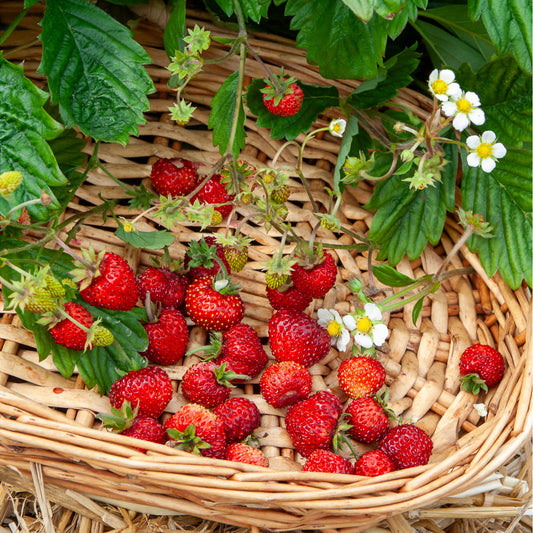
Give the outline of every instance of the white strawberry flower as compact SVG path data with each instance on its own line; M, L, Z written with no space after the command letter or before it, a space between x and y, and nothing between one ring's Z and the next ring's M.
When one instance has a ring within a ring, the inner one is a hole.
M342 352L346 351L350 338L350 331L355 328L355 322L351 315L347 315L343 317L334 309L318 309L317 313L319 326L326 328L331 337L331 342L332 346L336 345L338 350Z
M467 92L462 92L458 99L451 99L442 103L442 109L444 114L449 117L454 117L452 124L455 129L462 132L465 129L472 123L479 126L485 122L485 114L479 107L481 104L479 98L476 93L469 91Z
M364 304L364 311L351 315L354 319L355 324L354 333L354 341L364 348L369 349L374 345L379 347L384 343L389 334L388 327L382 323L382 314L380 309L376 304L370 303Z
M467 157L467 162L470 167L481 167L484 172L489 173L494 169L497 161L501 158L505 156L507 152L505 147L502 143L496 142L496 134L490 130L486 130L481 136L473 135L466 139L466 143L470 151Z
M458 83L453 80L455 80L455 76L454 72L448 69L444 69L440 71L438 69L434 69L430 74L428 83L430 92L440 101L445 102L451 98L456 99L460 97L461 93L461 89Z
M337 120L332 120L329 125L329 130L332 135L342 138L345 131L346 125L346 121L343 119L335 119Z

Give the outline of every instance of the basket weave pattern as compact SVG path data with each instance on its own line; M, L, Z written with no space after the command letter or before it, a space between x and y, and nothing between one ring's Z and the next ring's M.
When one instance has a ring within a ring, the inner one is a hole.
M525 285L514 292L497 276L488 279L475 256L464 247L450 267L473 266L472 275L450 278L425 304L418 324L412 324L410 305L386 317L391 333L380 354L387 371L390 405L404 420L413 419L433 438L434 451L430 464L373 478L301 472L302 458L295 453L284 427L284 411L272 408L260 397L257 378L231 392L251 398L261 410L260 443L272 466L268 469L201 457L147 442L148 455L135 451L136 440L102 430L94 414L110 411L109 400L86 388L80 378L65 379L47 358L40 363L32 334L22 328L16 315L4 311L0 323L0 468L15 468L21 475L30 476L33 463L41 466L45 483L73 490L97 498L112 498L125 506L145 505L170 512L190 514L234 525L286 529L345 529L355 532L380 521L384 516L419 508L479 483L518 451L531 431L532 373L530 291ZM210 100L224 79L238 67L236 57L209 67L188 86L187 97L197 107L192 124L184 129L172 123L167 112L173 96L167 89L168 71L160 28L142 21L135 33L154 61L148 68L158 92L151 96L147 122L127 146L101 144L98 154L108 170L126 183L137 184L143 180L148 188L151 164L159 157L182 157L203 163L206 170L220 158L207 127ZM268 321L273 311L266 298L262 263L279 248L280 234L248 222L240 230L253 239L246 268L233 277L241 286L246 309L244 321L252 326L266 344ZM474 340L499 348L508 366L502 383L478 398L459 389L459 356ZM345 283L355 277L368 281L367 255L339 248L331 250L340 268L336 285L322 300L314 300L306 312L316 317L316 308L335 308L342 314L354 310L354 302ZM115 252L126 258L137 273L151 264L150 256L159 253L131 248L114 235L115 221L87 218L77 234L77 246ZM306 148L304 169L317 203L326 207L329 198L323 188L330 185L340 142L327 134L312 140ZM258 34L251 41L275 72L281 66L306 83L325 83L314 69L306 64L305 54L285 39ZM100 204L100 197L118 199L117 216L135 217L121 188L100 170L92 170L64 217ZM402 260L397 270L414 277L434 273L461 233L459 227L449 219L439 246L427 248L417 261ZM246 118L247 146L241 156L257 167L269 166L284 141L271 139L250 115ZM362 207L371 196L371 187L362 182L356 189L347 188L339 214L344 225L366 233L373 216ZM301 236L309 236L317 221L296 178L292 177L287 219ZM327 358L312 367L313 390L331 389L346 401L338 385L336 370L346 355L332 348ZM186 401L179 391L180 377L201 357L194 355L167 369L177 390L164 416L170 416ZM407 107L424 119L431 107L431 101L413 91L403 90L389 105ZM174 259L182 258L190 241L199 237L197 227L178 224L171 229L176 239L169 252ZM40 46L36 45L10 55L9 60L24 59L25 73L39 85ZM23 19L27 29L15 32L7 42L6 52L38 34L37 16ZM190 322L190 349L207 344L206 331ZM354 244L353 239L320 229L318 238L325 243ZM277 158L277 167L293 167L296 155L290 146ZM344 95L352 91L358 82L329 81ZM213 59L225 55L224 46L214 44L204 58ZM251 78L264 76L258 64L248 60L247 75ZM154 230L158 222L148 216L141 221L139 230ZM189 20L221 34L197 13ZM336 115L325 112L315 126L325 126ZM482 419L473 406L484 402L489 414ZM18 4L7 2L6 12L18 10ZM247 215L245 206L237 208L239 217ZM358 444L360 454L370 448ZM222 225L207 231L224 231Z

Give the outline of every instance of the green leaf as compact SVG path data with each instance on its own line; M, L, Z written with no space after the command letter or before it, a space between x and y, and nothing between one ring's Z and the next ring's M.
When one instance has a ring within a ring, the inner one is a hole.
M165 27L163 37L163 42L168 58L171 59L175 56L176 50L183 51L184 47L184 43L183 38L186 33L186 4L185 0L178 0L175 4Z
M59 206L51 187L66 184L66 179L59 167L52 151L46 141L57 137L63 129L43 108L49 95L33 85L24 75L22 66L14 65L0 56L0 173L11 170L20 171L23 175L23 184L7 198L0 196L0 212L5 213L20 203L39 198L43 190L52 197L51 209ZM48 209L39 204L27 207L32 218L42 220L48 218Z
M344 184L341 185L340 181L342 174L342 169L347 158L351 151L352 141L359 131L359 126L358 121L355 116L350 116L347 121L345 131L341 142L334 173L334 186L335 190L344 190Z
M475 72L496 54L496 50L490 39L482 22L472 22L466 5L454 4L426 10L420 12L420 18L427 19L432 23L420 21L415 22L413 26L421 35L434 65L444 64L453 69L457 69L464 63L469 63Z
M473 235L469 242L469 249L477 252L484 269L490 277L498 270L508 285L514 289L519 287L523 279L532 287L532 183L531 176L532 158L531 150L508 148L506 156L498 161L495 169L488 175L478 167L474 168L464 165L461 187L464 209L481 215L494 227L493 238L485 239Z
M476 20L481 19L493 43L500 54L511 52L522 69L531 74L532 70L532 4L530 0L469 0L468 5L471 16Z
M243 13L245 20L251 19L254 22L259 23L260 19L267 16L269 7L271 3L271 0L237 0L239 3ZM232 16L235 12L234 0L215 0L219 6L227 16Z
M374 107L396 96L399 89L408 86L413 80L411 73L418 67L420 54L415 51L416 45L406 49L385 62L384 66L379 69L378 77L364 82L352 93L348 99L348 103L359 109Z
M227 78L219 88L212 100L211 105L212 109L210 115L208 123L208 127L213 130L213 146L219 146L219 150L222 155L230 151L233 156L237 157L240 151L244 148L246 133L244 129L245 116L243 103L241 98L238 104L239 108L237 123L236 134L233 142L233 146L229 147L232 125L237 104L237 98L239 78L239 73L237 70Z
M424 297L423 297L418 300L417 301L413 307L412 312L412 318L413 324L416 324L422 310L424 301Z
M410 277L399 272L394 268L389 265L385 264L377 265L372 267L372 271L376 278L382 283L388 286L395 287L402 287L410 285L416 282L418 280L410 278Z
M491 130L495 132L499 140L505 144L517 145L523 142L530 144L532 137L532 125L531 121L532 107L531 76L524 73L511 56L504 58L496 58L488 63L475 74L465 65L457 74L457 79L461 85L466 90L474 91L479 96L486 118L485 122L482 126L483 130Z
M128 143L130 134L138 135L138 124L146 122L142 113L150 108L146 94L154 91L153 83L142 65L152 62L150 58L141 46L132 39L132 32L98 7L84 0L48 0L42 22L43 30L40 38L43 43L43 55L38 71L47 76L53 103L59 103L62 118L68 127L77 125L83 133L101 141Z
M161 249L172 244L175 240L173 235L169 231L163 230L146 232L142 231L138 231L126 232L122 226L119 226L115 232L115 235L125 242L137 248L152 249Z
M372 17L375 11L380 16L385 18L390 17L401 10L405 4L405 0L343 0L343 3L353 11L353 13L365 22L368 22Z
M264 105L261 90L267 84L261 79L256 79L247 87L246 102L250 111L257 116L257 125L269 129L271 138L280 139L284 137L288 140L294 139L301 133L309 130L319 114L327 108L337 106L339 102L337 89L334 87L309 85L302 82L298 82L304 93L304 98L301 109L296 115L289 117L282 117L271 114Z
M455 196L455 180L458 158L456 149L446 145L444 149L448 163L442 172L441 181L422 190L410 189L408 183L403 181L405 175L394 176L378 183L370 200L365 207L370 210L376 210L371 225L368 238L380 246L377 260L388 260L391 265L397 264L406 253L411 260L419 257L428 242L434 245L439 242L445 222L446 212L454 210Z

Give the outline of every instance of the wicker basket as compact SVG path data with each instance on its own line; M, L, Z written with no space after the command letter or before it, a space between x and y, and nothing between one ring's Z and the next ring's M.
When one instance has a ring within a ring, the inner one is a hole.
M146 443L148 454L138 453L133 439L102 430L94 415L110 409L108 399L85 387L81 378L62 378L49 359L39 362L32 333L23 329L17 316L4 311L0 324L0 480L41 476L48 491L65 490L71 499L89 508L92 499L157 513L186 514L239 526L277 530L307 529L360 531L388 516L427 506L479 484L515 455L531 434L532 371L530 289L524 285L514 292L497 276L488 279L475 256L464 247L451 266L472 265L474 274L447 279L423 308L419 324L412 324L410 306L387 317L391 335L380 353L387 370L391 407L405 418L412 418L431 435L435 448L429 465L398 471L376 478L304 472L284 427L284 411L272 408L259 395L258 378L233 392L253 399L261 411L260 443L272 466L268 469L196 456L160 445ZM111 173L128 183L146 181L155 158L182 156L211 166L219 157L207 127L210 100L226 76L238 68L237 57L207 69L189 85L187 96L198 107L191 127L181 128L170 122L167 59L162 44L162 31L153 24L141 21L135 33L154 61L148 68L158 92L152 96L146 124L127 146L100 145L99 155ZM249 223L241 230L254 240L248 264L235 278L240 284L246 308L245 322L251 325L266 342L268 319L273 311L266 298L262 262L279 247L280 235ZM481 398L458 388L458 359L464 348L476 340L499 348L509 366L501 383ZM78 245L113 251L127 258L137 273L150 264L150 256L157 252L129 248L113 234L116 226L112 219L87 218L77 234ZM257 33L251 42L276 72L280 66L306 83L325 83L291 41ZM339 141L325 133L308 144L304 169L319 204L327 204L324 187L331 183ZM345 282L356 276L367 281L367 257L339 248L333 251L340 271L336 284L323 300L315 300L307 312L313 314L321 306L347 312L352 306ZM100 196L119 199L116 214L132 217L121 188L102 172L93 169L64 216L85 210L100 203ZM39 6L35 6L5 44L11 61L24 60L25 74L39 84L40 45L14 49L38 34ZM402 273L417 276L435 272L459 235L459 227L450 218L438 247L427 247L418 261L403 260L397 267ZM242 154L251 164L268 166L282 144L246 116L247 146ZM373 215L362 208L371 195L371 187L364 182L355 189L347 188L339 214L344 223L366 233ZM292 179L288 218L302 236L309 235L316 222L296 179ZM338 388L336 370L345 355L332 349L327 358L311 368L314 390ZM389 105L403 105L425 119L432 102L411 90L403 90ZM191 355L181 363L167 368L177 390L164 416L169 416L185 401L178 387L186 368L200 359ZM182 258L189 242L199 236L197 227L178 225L172 229L176 240L169 250L174 258ZM191 323L190 348L205 344L207 332ZM329 81L344 95L352 91L358 82ZM294 164L295 153L285 149L276 163L281 166ZM198 13L190 13L190 20L222 34ZM246 73L252 78L264 76L259 66L249 60ZM207 52L210 58L221 57L226 51L217 43ZM4 2L3 13L17 14L20 3ZM482 419L473 405L482 402L488 406L488 416ZM318 237L329 243L339 238L323 229ZM315 125L324 127L335 115L326 112ZM147 217L140 229L152 229L157 223ZM339 241L349 245L353 239L344 235ZM223 227L212 227L207 232L223 231Z

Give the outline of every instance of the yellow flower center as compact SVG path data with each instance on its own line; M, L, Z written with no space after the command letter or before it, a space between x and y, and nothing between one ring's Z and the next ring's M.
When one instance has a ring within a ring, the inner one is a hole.
M336 337L340 335L342 331L342 325L340 324L336 321L332 321L328 326L327 330L330 335L334 337Z
M434 93L437 94L445 94L448 89L448 84L444 80L438 79L432 83L432 88Z
M364 316L357 320L356 328L362 333L367 333L371 330L373 326L372 322L368 317Z
M134 227L131 223L127 222L125 222L124 225L124 231L127 232L132 232L134 231Z
M340 128L340 123L334 123L332 126L333 131L336 133L340 133L341 127Z
M487 143L481 143L476 149L477 155L478 155L480 159L485 159L490 157L493 151L493 148L491 144Z
M467 99L463 98L459 100L456 103L458 111L462 113L467 114L470 112L472 107L470 102Z

